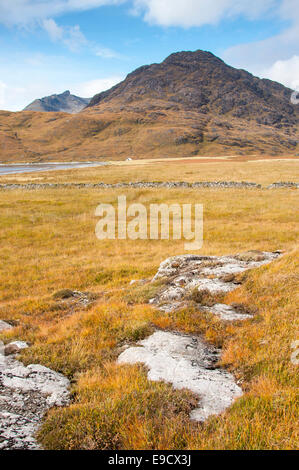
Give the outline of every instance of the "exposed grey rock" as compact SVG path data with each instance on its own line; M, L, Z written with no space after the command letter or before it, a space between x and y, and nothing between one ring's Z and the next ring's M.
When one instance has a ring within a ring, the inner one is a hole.
M199 395L199 407L192 411L190 418L202 422L212 415L222 413L232 404L234 400L242 395L242 390L235 382L234 377L227 371L214 367L219 358L219 350L207 345L198 338L180 334L158 331L148 338L139 342L137 347L129 347L119 357L118 362L133 364L141 362L149 368L148 379L155 381L165 381L172 384L175 389L188 389Z
M2 320L0 320L0 332L3 331L5 331L13 328L13 326L6 322Z
M56 112L77 113L87 106L90 102L90 98L82 98L71 94L68 90L60 94L56 94L39 99L37 99L27 106L24 110L25 111L50 112Z
M140 279L138 280L131 280L129 285L131 286L137 284L142 285L147 283L151 281L147 279Z
M53 406L63 406L69 404L69 380L62 375L40 365L31 365L25 366L11 355L6 358L2 353L0 356L0 449L38 449L39 447L35 439L35 434L45 413Z
M27 343L22 341L15 341L8 344L4 347L4 352L5 356L6 356L19 353L20 351L29 347Z
M209 416L222 413L232 404L234 400L242 395L242 391L230 373L214 366L220 357L220 351L206 344L200 338L174 333L158 331L148 338L139 342L136 347L129 347L119 355L118 362L133 364L141 362L149 369L148 376L149 380L158 381L162 380L172 384L177 389L188 389L199 395L200 399L198 406L190 415L191 419L202 421L206 420ZM216 295L232 291L236 288L235 275L250 269L259 267L276 259L280 256L280 252L266 252L250 251L242 254L221 257L211 256L183 255L170 258L162 262L153 281L164 280L164 286L149 303L158 308L163 312L168 313L194 304L191 293L196 292L200 300L202 294ZM205 305L201 302L198 306L199 311L213 313L225 321L235 321L249 319L253 316L240 311L234 306L218 303L211 305Z
M239 283L234 278L235 275L250 269L259 267L272 261L280 256L280 252L271 253L267 252L250 251L245 253L235 255L218 257L214 256L206 256L186 255L173 257L168 259L161 263L157 273L152 280L155 281L162 279L165 281L165 285L158 293L155 298L151 299L150 304L155 305L163 311L168 312L176 310L186 303L194 291L201 292L208 292L212 295L224 294L235 290ZM232 307L217 304L213 307L201 304L200 307L209 307L209 311L219 316L224 320L236 320L249 318L239 312Z
M58 301L65 302L70 301L73 305L75 304L81 306L86 307L94 302L96 298L96 295L89 292L83 292L75 290L67 289L63 289L59 291L58 291L53 294L53 298Z
M178 301L176 302L174 302L163 304L159 306L159 310L164 311L162 312L169 313L177 310L181 310L185 305L186 307L186 303ZM151 303L154 303L155 299L151 299L154 301Z
M278 183L274 183L269 186L268 187L267 189L287 188L290 188L299 189L299 183L291 182L276 182Z
M227 321L231 321L244 320L249 319L253 317L252 315L238 312L238 310L233 307L229 305L223 304L216 304L211 307L201 307L201 310L204 311L212 313L218 316L223 320Z

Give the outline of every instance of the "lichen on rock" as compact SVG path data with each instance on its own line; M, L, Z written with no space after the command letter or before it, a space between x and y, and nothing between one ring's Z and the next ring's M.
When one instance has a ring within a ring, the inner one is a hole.
M69 380L60 374L40 365L32 365L24 366L21 362L17 361L13 355L4 356L3 351L0 357L0 450L11 449L38 449L39 446L35 439L35 435L45 413L53 406L63 406L69 404Z

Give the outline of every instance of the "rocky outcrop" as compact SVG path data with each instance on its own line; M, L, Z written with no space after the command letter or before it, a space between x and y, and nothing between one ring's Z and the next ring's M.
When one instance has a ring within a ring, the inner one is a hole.
M256 268L269 263L280 256L280 252L271 253L267 252L251 251L241 254L218 257L214 256L206 256L186 255L169 258L161 264L157 273L152 281L163 280L165 285L154 298L150 300L151 305L159 307L162 311L169 312L184 307L189 304L196 304L199 310L207 311L216 315L225 320L242 320L250 317L243 312L239 312L237 308L220 303L217 301L220 296L236 289L241 282L235 276L249 269Z
M48 410L54 406L63 406L68 404L70 399L69 390L69 380L64 376L45 367L36 364L25 366L14 357L15 353L28 346L25 342L17 341L6 346L0 345L0 450L21 449L38 449L39 446L35 439L35 435L43 417ZM0 320L0 325L1 331L11 329L10 325Z
M150 337L140 342L134 347L127 347L118 358L118 362L131 364L142 363L148 368L148 379L155 381L165 381L172 384L175 389L188 389L195 393L199 396L198 407L192 411L190 418L199 421L205 421L209 416L222 413L242 394L242 390L236 382L233 375L216 366L221 356L221 351L205 343L201 338L173 332L157 331ZM150 303L163 312L170 312L187 307L197 305L198 310L216 315L223 321L245 320L253 317L238 306L223 304L213 301L218 296L234 290L240 282L236 280L235 276L249 269L260 267L278 258L282 254L278 252L271 253L267 252L250 251L241 254L218 257L214 256L206 256L186 255L169 258L162 263L152 282L161 281L164 285Z

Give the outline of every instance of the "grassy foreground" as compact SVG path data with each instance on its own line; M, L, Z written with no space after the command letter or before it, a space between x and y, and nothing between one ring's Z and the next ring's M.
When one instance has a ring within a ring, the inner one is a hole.
M17 328L0 337L5 341L20 339L30 341L31 347L21 355L25 363L38 362L64 373L72 380L73 403L68 408L51 410L39 433L39 441L49 449L298 449L298 367L291 362L292 344L298 337L298 308L299 252L297 244L299 230L295 215L298 208L297 192L289 189L268 191L246 190L126 190L128 202L141 202L147 206L154 202L204 203L205 239L201 254L220 255L255 249L264 250L284 250L284 256L270 265L248 273L244 285L227 296L225 301L242 303L256 311L254 319L238 324L227 324L191 309L173 314L161 314L145 304L159 285L129 286L131 279L152 278L160 262L170 256L184 253L183 241L98 241L93 233L97 220L93 213L100 202L115 203L117 195L125 192L69 189L68 190L2 191L0 195L0 319L14 321ZM143 366L118 366L115 361L123 345L146 337L156 327L201 334L209 341L223 348L222 364L235 374L242 384L244 394L224 415L211 418L202 426L187 419L191 409L196 406L197 398L187 391L174 391L169 384L148 382ZM88 292L92 301L88 307L54 294L67 288Z

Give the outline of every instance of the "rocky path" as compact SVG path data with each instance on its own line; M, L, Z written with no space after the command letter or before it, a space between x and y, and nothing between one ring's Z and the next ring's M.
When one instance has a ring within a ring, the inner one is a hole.
M157 331L150 337L138 343L136 347L129 347L119 356L118 363L144 363L148 369L148 379L155 381L163 380L171 384L177 389L186 388L199 395L198 407L191 414L191 419L203 421L212 415L221 413L232 404L235 399L241 396L242 391L231 374L216 366L222 352L206 344L201 338L172 332ZM212 313L224 321L246 320L252 316L243 312L240 306L228 305L216 302L217 296L235 290L239 283L234 276L250 269L257 268L274 260L280 256L280 251L275 253L251 251L246 253L232 256L215 257L186 255L170 258L162 263L153 281L164 280L164 286L150 302L154 306L164 312L171 312L189 305L196 306L200 311Z
M44 415L52 406L63 406L69 404L69 382L66 377L40 365L31 365L25 366L20 362L15 359L15 354L21 349L27 346L24 342L14 342L5 347L1 344L0 357L0 450L15 449L38 449L39 447L34 437ZM13 328L8 324L0 320L0 332Z

